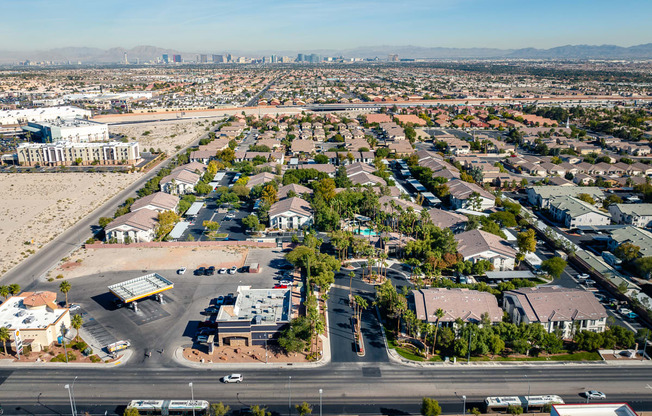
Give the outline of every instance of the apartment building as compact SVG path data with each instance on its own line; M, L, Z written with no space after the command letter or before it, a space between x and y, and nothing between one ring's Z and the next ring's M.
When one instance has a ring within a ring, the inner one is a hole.
M632 225L638 227L648 227L652 225L652 204L611 204L609 207L609 211L614 222L618 224Z
M59 141L66 141L76 143L96 142L109 140L108 125L83 119L57 119L52 121L30 122L21 128L43 143L51 143Z
M17 146L17 155L18 163L23 166L66 166L74 164L85 165L134 165L140 161L139 143L135 142L126 143L118 142L94 143L74 143L63 141L53 143L23 143Z

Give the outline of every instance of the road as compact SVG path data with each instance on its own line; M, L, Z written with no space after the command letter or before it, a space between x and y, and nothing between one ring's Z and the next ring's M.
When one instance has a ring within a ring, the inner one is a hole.
M596 389L606 392L610 402L628 401L635 410L652 410L652 391L649 387L652 377L648 368L631 367L589 366L544 368L535 366L511 367L494 366L478 368L455 367L409 368L387 363L339 363L320 368L296 369L243 370L244 383L225 386L217 380L229 371L182 369L133 370L125 369L105 370L97 369L0 371L0 394L5 415L21 415L68 414L69 400L64 384L70 384L77 375L74 391L78 413L88 412L92 414L122 414L125 405L132 399L155 398L191 399L187 382L193 382L195 399L221 401L235 409L256 404L267 405L275 414L286 414L291 390L291 404L307 401L317 408L319 396L319 389L323 389L324 414L374 414L395 415L418 414L421 398L427 396L439 400L445 413L462 412L461 395L467 395L467 407L481 407L482 399L488 395L527 394L528 384L532 394L557 393L568 403L584 402L579 393L587 389Z
M275 78L250 99L245 105L245 107L253 107L257 105L259 97L267 91L279 78Z

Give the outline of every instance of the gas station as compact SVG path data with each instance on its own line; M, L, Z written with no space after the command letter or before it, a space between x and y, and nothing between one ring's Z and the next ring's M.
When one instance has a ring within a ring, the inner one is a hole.
M108 286L109 291L116 296L119 300L125 304L130 304L134 311L138 311L138 300L147 298L152 296L156 296L156 300L161 303L164 303L163 292L173 288L175 284L157 273L152 273L123 282Z

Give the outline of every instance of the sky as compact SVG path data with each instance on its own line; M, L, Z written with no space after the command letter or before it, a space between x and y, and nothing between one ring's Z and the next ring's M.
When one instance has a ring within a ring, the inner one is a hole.
M627 46L652 42L652 26L649 22L652 12L652 0L380 0L102 0L0 0L0 8L4 17L0 30L0 50L22 51L41 50L63 47L95 47L104 48L149 45L190 52L311 50L332 49L343 50L362 46L407 45L438 47L547 48L570 44L611 44Z

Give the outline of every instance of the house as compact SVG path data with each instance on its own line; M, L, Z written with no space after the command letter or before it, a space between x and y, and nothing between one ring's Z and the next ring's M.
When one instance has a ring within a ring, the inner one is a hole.
M201 175L205 173L207 169L206 165L200 162L191 162L177 167L172 170L172 173L177 172L183 170Z
M70 312L68 308L60 308L56 303L57 293L48 291L40 292L24 292L18 295L10 297L0 305L0 328L7 328L10 337L7 341L7 346L11 346L15 352L18 342L24 346L29 346L33 352L39 352L53 344L61 335L62 327L71 328Z
M646 203L648 204L611 204L608 208L614 223L619 224L632 225L638 227L646 228L652 226L652 204Z
M290 197L277 202L269 208L270 227L276 229L298 229L305 226L310 226L313 221L313 216L312 209L308 202L298 197Z
M573 228L581 226L609 225L611 222L611 217L607 214L599 210L595 206L571 196L563 196L553 197L550 202L550 213L556 221L562 223L568 228Z
M491 262L495 270L514 270L516 251L502 238L493 234L480 230L471 230L456 235L455 238L458 244L458 252L462 255L464 260L468 260L475 264L481 260L487 260Z
M376 123L378 124L391 122L391 118L389 115L385 114L378 113L374 113L372 114L368 114L363 116L365 119L367 123L372 124Z
M193 193L195 186L200 182L200 175L184 169L177 169L160 180L159 185L162 192L181 195L191 193Z
M484 316L493 324L502 322L503 312L499 306L496 297L490 293L462 288L451 289L443 288L433 288L429 289L412 290L416 318L429 324L437 324L441 326L453 326L458 318L466 323L481 324ZM444 315L438 318L436 313L440 308Z
M437 208L433 208L427 211L433 224L441 229L450 228L454 233L458 233L464 231L468 218L464 215L449 211L445 211Z
M549 209L551 199L555 197L564 196L569 196L576 197L580 194L587 194L597 201L604 199L604 193L597 187L578 187L556 186L532 186L527 188L528 203L533 206L543 209Z
M299 184L289 184L279 188L277 192L277 196L279 200L287 198L289 194L293 192L294 196L311 195L313 194L313 190L309 188Z
M157 192L138 199L130 206L130 211L133 212L143 209L149 209L158 212L175 211L179 202L179 197L163 192Z
M506 291L503 295L503 308L509 315L513 323L520 324L541 323L549 333L560 331L563 338L571 338L575 327L579 330L585 330L595 332L603 332L606 327L607 312L592 292L581 289L565 288L558 286L539 286Z
M619 245L626 243L630 243L640 248L639 253L639 257L645 257L652 256L652 233L643 229L631 226L626 226L626 227L615 229L610 231L609 238L607 245L608 249L613 252Z
M495 202L495 197L484 189L473 183L469 183L458 179L453 179L447 183L449 190L451 204L455 210L462 208L477 211L483 211L494 206Z
M208 164L211 160L215 158L216 154L216 151L210 150L198 150L190 153L189 161L194 162L199 162L204 164Z
M302 153L309 154L314 153L315 149L314 141L310 140L293 140L291 144L291 151L293 155L297 155Z
M250 177L246 185L245 185L247 189L251 190L255 186L263 184L274 181L277 176L269 172L263 172Z
M158 212L147 208L143 208L134 212L130 212L115 219L105 227L106 241L115 240L119 243L138 242L150 242L154 240L156 235L155 231L157 223Z

